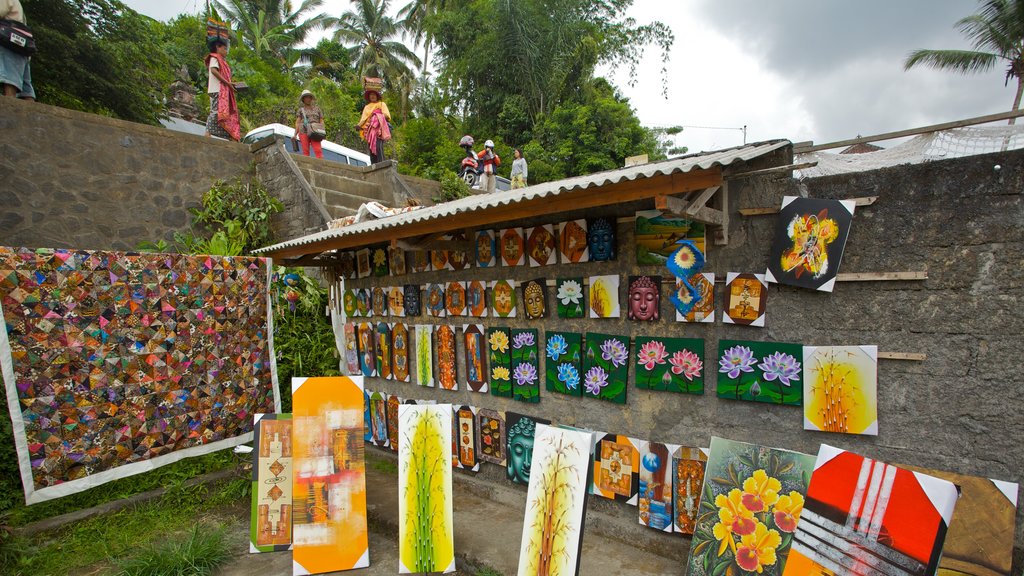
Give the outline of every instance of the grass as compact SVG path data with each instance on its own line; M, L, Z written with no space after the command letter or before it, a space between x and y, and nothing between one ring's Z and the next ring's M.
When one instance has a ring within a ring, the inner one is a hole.
M214 509L244 502L249 495L249 478L237 477L210 488L203 485L185 486L183 479L171 485L160 499L109 514L74 523L56 531L40 534L30 539L16 538L2 544L3 549L20 550L20 554L5 555L0 548L0 573L20 576L111 573L128 575L139 574L207 574L201 568L227 551L223 530L218 527L211 528L207 520ZM183 524L195 527L181 539L164 542ZM149 567L168 567L172 561L185 567L177 571L144 571ZM103 565L112 563L118 569L102 572Z
M149 546L137 553L118 562L116 575L121 576L203 576L212 574L213 570L222 564L231 557L223 527L205 529L197 524L182 538Z

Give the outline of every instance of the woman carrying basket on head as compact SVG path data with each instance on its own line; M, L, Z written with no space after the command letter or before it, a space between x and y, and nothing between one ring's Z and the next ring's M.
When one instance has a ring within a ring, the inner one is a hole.
M389 122L391 118L387 105L381 100L380 91L382 84L382 80L378 78L364 78L364 97L367 102L363 109L361 117L357 126L360 131L360 137L366 141L370 150L371 163L375 164L384 160L384 142L389 141L391 137Z
M228 29L221 23L210 21L207 26L207 44L210 51L204 62L208 71L208 93L210 100L210 111L206 124L206 135L237 141L241 139L239 115L235 97L236 87L232 80L231 70L226 59L228 51Z

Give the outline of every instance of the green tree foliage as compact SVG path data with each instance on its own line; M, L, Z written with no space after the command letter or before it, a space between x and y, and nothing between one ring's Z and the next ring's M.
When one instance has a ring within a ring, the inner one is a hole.
M986 0L979 11L958 21L955 26L972 44L974 50L938 50L924 49L913 51L905 62L905 70L920 65L965 74L969 74L989 71L1000 63L1006 65L1005 84L1015 78L1017 85L1012 110L1019 110L1024 89L1024 0ZM1009 123L1014 124L1015 119L1010 119Z
M388 14L389 8L389 0L354 0L355 8L344 12L340 17L328 19L328 25L335 27L334 40L354 45L356 49L355 63L359 74L384 78L390 88L396 87L398 77L412 79L414 67L420 66L420 60L405 44L398 40L402 30L397 21Z
M323 0L304 0L296 9L290 0L214 0L213 4L219 15L231 22L247 48L253 51L257 57L268 55L278 62L284 70L293 64L301 54L298 48L308 37L310 33L323 27L326 16L322 13L310 14L322 5Z
M40 102L156 125L163 112L163 94L173 79L173 66L166 53L159 49L160 24L133 11L116 0L24 0L22 4L41 50L31 59L33 82Z

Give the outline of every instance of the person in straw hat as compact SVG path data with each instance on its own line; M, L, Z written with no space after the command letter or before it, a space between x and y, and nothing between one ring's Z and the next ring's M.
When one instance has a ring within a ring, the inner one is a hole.
M384 142L389 141L391 137L389 122L391 118L387 105L381 99L380 90L383 82L378 78L364 78L364 98L367 102L363 109L362 114L357 126L360 131L360 137L366 141L370 151L371 163L375 164L384 160Z
M300 97L300 107L296 110L295 133L300 141L303 155L310 156L310 148L317 159L323 157L321 142L326 136L323 112L315 101L315 97L311 91L303 90Z

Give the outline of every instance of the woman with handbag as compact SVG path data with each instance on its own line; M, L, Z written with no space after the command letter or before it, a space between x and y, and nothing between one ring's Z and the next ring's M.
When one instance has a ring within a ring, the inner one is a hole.
M303 155L310 156L310 148L316 158L323 158L321 141L327 138L322 110L316 105L314 95L308 90L303 90L300 97L300 106L296 114L295 131L300 141Z
M26 26L24 12L19 0L0 0L0 84L2 84L3 96L34 100L35 92L31 82L30 63L31 55L35 50L35 43L30 29Z

